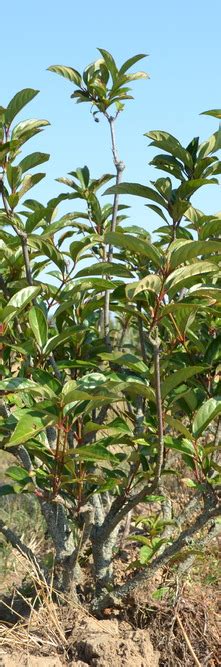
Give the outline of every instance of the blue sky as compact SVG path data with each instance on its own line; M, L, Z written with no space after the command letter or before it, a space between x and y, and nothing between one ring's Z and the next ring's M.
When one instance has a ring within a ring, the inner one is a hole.
M19 121L28 117L47 118L52 126L27 144L27 152L42 150L51 153L51 161L46 164L47 179L31 193L45 201L60 192L62 186L53 180L58 176L64 176L70 171L85 164L89 166L93 177L98 177L102 172L113 172L108 127L103 120L98 125L94 122L88 105L77 105L69 98L73 88L70 83L46 70L52 64L70 65L81 71L90 62L97 58L96 47L102 47L112 52L119 65L129 57L137 53L148 53L149 57L140 63L138 69L145 69L150 75L150 80L135 82L133 88L135 100L128 102L125 112L119 117L117 132L120 156L126 163L125 180L146 183L157 178L157 171L147 166L153 155L153 149L148 148L148 139L142 135L149 130L162 129L170 132L186 145L193 136L199 135L202 141L217 129L217 120L204 116L199 116L200 112L208 109L221 107L220 58L221 54L220 39L221 0L214 0L211 4L204 0L186 0L182 3L175 0L153 2L148 0L137 0L133 2L121 0L73 2L75 0L49 1L11 0L9 17L5 11L5 22L1 29L1 53L5 55L0 77L1 100L3 107L17 91L25 87L39 88L41 94L19 115ZM194 203L208 213L221 210L219 186L207 186L202 194L195 196ZM144 200L135 199L131 212L131 223L143 225L151 231L158 225L158 219L144 207Z

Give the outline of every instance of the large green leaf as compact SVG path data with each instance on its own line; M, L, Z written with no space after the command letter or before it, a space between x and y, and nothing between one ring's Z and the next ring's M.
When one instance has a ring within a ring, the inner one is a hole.
M118 75L118 70L115 62L114 59L110 53L106 50L100 48L98 49L102 56L104 60L106 66L111 75L113 82L114 84Z
M8 467L6 472L7 476L16 481L22 481L26 482L31 481L31 479L28 475L27 470L26 470L22 467L17 465L13 465Z
M136 372L141 373L148 374L148 368L144 362L138 357L133 354L129 353L116 352L108 353L104 352L99 354L99 356L102 360L107 361L105 360L121 365L119 366L124 366Z
M203 260L195 263L182 268L177 269L171 273L165 282L165 286L168 290L168 294L172 297L178 291L186 285L190 278L196 277L196 278L204 274L209 273L217 272L217 268L216 265Z
M30 154L24 158L20 161L19 166L22 170L22 173L24 173L30 169L34 168L35 167L44 162L48 161L50 155L46 153L38 152L32 152L34 153Z
M221 334L219 334L218 336L211 341L205 353L204 362L210 364L214 363L221 362Z
M181 184L177 191L177 194L183 199L190 197L195 191L204 185L217 184L218 184L218 180L214 178L215 179L208 179L210 180L203 178L205 179L195 179L184 182Z
M63 254L57 250L54 243L52 239L42 240L37 234L28 235L30 236L28 240L29 244L32 248L39 250L38 254L44 255L50 259L62 272L65 267L65 262Z
M64 384L62 391L61 398L63 405L66 405L72 402L77 401L91 400L92 397L93 399L93 395L92 395L86 391L84 391L84 387L79 387L76 381L72 380L70 380ZM87 388L90 389L90 387Z
M16 377L14 378L9 378L0 381L0 390L5 394L22 392L29 393L35 395L35 394L45 396L50 396L51 398L55 397L54 391L51 387L44 384L42 385L33 381L33 380L26 379L22 377Z
M27 104L40 92L33 89L27 88L22 90L15 94L15 95L9 103L5 113L5 121L9 126L15 117L22 109Z
M130 298L134 298L140 293L144 291L151 291L155 293L155 294L159 294L160 291L162 286L162 282L161 277L155 274L150 274L146 276L142 280L135 284L134 289L133 297L132 296L131 292L131 288L133 288L133 282L131 285L127 285L126 292L127 294Z
M207 111L201 113L201 115L209 115L219 119L221 118L221 109L215 109Z
M48 70L55 73L60 75L69 80L76 85L79 86L81 85L81 76L79 72L71 67L67 66L57 65L53 65L48 67Z
M220 216L216 215L218 216L211 219L211 218L203 224L199 231L199 235L200 239L204 240L211 236L215 236L219 238L221 235L221 220Z
M208 399L205 403L202 404L195 416L194 419L192 428L194 437L197 438L205 431L207 427L221 412L221 397L218 396L213 398Z
M159 267L161 266L162 260L160 251L152 244L126 233L110 232L105 233L105 239L106 243L110 243L117 247L124 248L131 251L136 254L145 256L153 262L153 264Z
M47 356L59 345L66 342L68 340L72 340L72 336L74 338L79 335L79 333L76 329L76 327L69 327L69 328L65 330L61 333L54 336L50 338L44 348L44 355Z
M44 173L39 173L35 174L28 174L24 176L21 187L17 194L18 194L20 200L24 195L24 194L38 183L44 178L46 174Z
M193 166L192 158L189 152L181 146L180 142L172 135L164 131L159 130L155 130L147 133L144 135L153 140L150 145L152 145L172 154L173 157L177 158L182 161L185 165L191 169Z
M114 463L118 463L117 457L106 449L103 445L99 445L99 441L96 445L91 445L78 447L74 450L73 454L81 460L86 461L96 461L103 460L110 461Z
M158 321L163 319L164 317L168 317L168 315L173 315L176 321L180 322L178 323L186 321L191 314L195 312L200 308L200 304L188 303L179 302L177 303L172 303L162 306L158 317Z
M183 368L175 372L168 377L162 382L161 387L161 394L163 400L167 395L174 389L181 384L185 382L190 378L195 375L202 373L207 368L204 366L190 366L192 367Z
M45 315L43 311L40 307L33 306L29 312L29 323L33 333L38 345L43 348L46 343L47 339L47 334L48 330L47 321Z
M171 436L165 436L165 446L170 449L174 449L184 454L186 454L190 456L195 456L195 451L193 443L189 440L185 438L185 439L181 440L172 438Z
M171 428L173 430L177 431L183 435L184 435L184 437L190 440L193 438L192 433L190 433L185 425L179 420L175 418L170 415L166 414L165 417L165 421Z
M167 209L167 204L165 200L158 192L151 188L137 183L129 183L125 182L118 185L112 186L106 190L104 194L117 194L115 193L121 194L132 195L144 197L146 199L150 199Z
M99 262L86 268L81 270L76 274L75 278L83 277L88 276L98 275L100 274L105 277L106 275L117 276L129 277L133 277L133 275L123 264L117 263Z
M203 158L207 157L208 155L217 151L221 148L221 128L219 128L217 132L210 136L209 139L202 143L199 148L198 157L202 159Z
M213 285L204 285L206 286L198 287L196 290L195 287L192 287L189 292L191 297L195 297L199 298L203 297L216 302L221 303L221 288L216 287L218 288L211 286Z
M43 127L47 126L51 123L44 119L40 120L34 119L23 121L14 127L12 134L12 140L18 140L19 144L25 143L29 139L36 134L42 131Z
M2 321L8 323L13 317L15 315L26 307L39 293L41 289L41 286L32 286L23 288L16 293L10 300L7 305L4 309L2 315Z
M21 418L16 427L11 437L9 442L7 443L7 447L11 447L16 446L23 444L34 437L48 426L56 422L57 418L55 415L43 415L39 416L25 413L27 414Z
M69 252L70 252L71 257L75 263L81 256L83 254L91 247L95 246L95 245L99 239L99 236L95 237L95 234L94 236L94 240L93 237L90 241L90 237L86 237L85 239L81 239L80 241L75 241L70 244Z
M145 384L131 378L125 382L119 383L116 388L117 391L124 392L132 396L141 396L155 403L155 393L153 389L149 386L145 385Z
M186 240L182 242L182 246L174 250L171 255L170 266L174 269L185 262L191 259L200 255L206 255L214 253L221 253L221 241L192 241Z
M125 61L124 63L119 70L118 75L120 77L132 67L135 63L144 58L147 57L147 54L138 54Z

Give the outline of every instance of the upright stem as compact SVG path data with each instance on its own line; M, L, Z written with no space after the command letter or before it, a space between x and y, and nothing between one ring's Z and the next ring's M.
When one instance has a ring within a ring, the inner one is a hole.
M122 178L122 174L125 167L124 162L120 160L118 153L116 142L115 130L115 126L114 124L117 116L113 117L106 114L109 123L111 136L111 142L112 148L113 160L116 170L116 185L120 184ZM105 293L104 312L104 336L107 347L111 350L110 335L110 292L108 289ZM111 232L115 232L117 223L117 217L119 202L119 194L115 193L114 197L112 217L111 224ZM107 261L112 263L113 257L113 247L111 243L108 248Z
M160 361L160 340L158 332L158 328L155 324L153 334L149 334L149 340L153 346L154 352L154 379L156 395L157 414L158 430L158 447L156 468L154 480L156 488L159 484L163 465L164 451L164 434L163 411L163 405L161 393Z
M143 362L147 364L147 357L145 344L145 340L143 326L142 318L138 317L138 328L139 334L140 346ZM138 307L139 312L141 312L141 307L139 304Z
M155 341L151 336L151 341L154 348L154 374L156 397L157 412L158 422L158 450L156 467L155 476L155 483L157 487L160 481L160 480L163 463L164 455L164 435L163 412L161 390L160 362L160 341L157 333Z
M26 235L20 235L22 246L23 255L25 267L27 281L30 286L34 285L33 284L33 281L30 263L28 247L27 243L27 239Z

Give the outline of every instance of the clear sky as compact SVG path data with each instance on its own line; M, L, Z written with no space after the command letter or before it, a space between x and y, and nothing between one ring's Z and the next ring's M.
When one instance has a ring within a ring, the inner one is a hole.
M33 191L31 196L42 197L43 202L65 189L53 180L58 176L64 176L70 171L85 164L89 166L93 177L113 170L108 132L108 128L103 120L98 124L94 123L89 105L77 105L70 98L73 89L69 82L47 71L47 67L52 64L70 65L81 71L90 62L98 57L96 47L102 47L112 52L119 65L129 57L137 53L148 53L149 57L138 65L138 69L145 69L150 75L151 79L135 82L133 86L135 101L128 101L126 109L119 119L117 131L120 156L126 163L125 180L145 183L158 177L156 170L147 166L153 155L153 149L148 148L148 139L142 135L149 130L160 129L171 132L185 145L198 133L203 141L218 128L216 119L199 115L201 111L221 107L221 77L220 72L221 50L220 28L221 22L221 0L214 0L210 3L206 0L154 0L111 0L105 2L100 0L76 2L72 0L38 0L34 3L29 0L11 0L8 10L1 8L1 91L0 104L4 106L17 91L25 87L32 87L40 90L40 95L19 115L19 121L28 117L47 118L52 126L27 144L27 151L40 150L50 152L51 160L46 165L47 179ZM215 212L221 209L220 186L207 186L201 196L195 195L194 203L206 212ZM151 230L158 225L157 217L144 206L144 200L135 200L131 212L131 222L142 225Z

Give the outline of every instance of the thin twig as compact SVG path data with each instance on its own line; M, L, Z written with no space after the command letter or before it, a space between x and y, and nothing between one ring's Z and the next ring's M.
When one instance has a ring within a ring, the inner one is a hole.
M177 612L175 619L176 618L177 621L182 633L186 643L193 658L195 663L198 667L202 667L202 666L197 657L191 643L183 625L183 624Z

